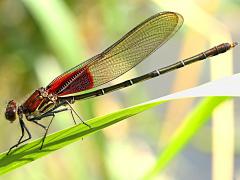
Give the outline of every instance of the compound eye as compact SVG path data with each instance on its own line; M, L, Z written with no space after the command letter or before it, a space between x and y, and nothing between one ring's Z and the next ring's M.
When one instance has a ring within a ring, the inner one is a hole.
M16 118L17 114L16 116L17 112L16 114L17 110L16 102L13 100L11 100L8 104L6 108L5 115L6 119L10 121L11 122L13 122Z

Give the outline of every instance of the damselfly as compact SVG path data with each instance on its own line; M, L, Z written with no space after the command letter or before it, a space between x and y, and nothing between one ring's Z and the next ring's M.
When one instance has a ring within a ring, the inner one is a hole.
M191 57L162 68L153 71L144 75L107 87L89 92L84 92L86 91L104 84L124 74L138 64L162 45L178 31L183 22L183 18L180 14L172 12L162 12L150 17L130 31L119 40L101 53L76 66L57 77L46 87L42 87L36 90L23 104L19 105L13 100L9 102L6 108L5 115L6 119L13 123L18 117L22 134L17 143L9 149L8 154L14 148L31 139L31 134L24 122L23 118L38 125L45 130L40 149L42 149L48 130L56 113L66 111L70 111L74 120L73 112L85 125L91 128L88 124L84 122L72 107L71 105L76 100L81 100L103 95L110 92L133 85L142 81L150 79L198 61L223 53L237 45L237 43L224 43ZM52 117L48 126L42 125L39 121L46 117ZM29 137L23 139L25 131ZM82 94L75 94L80 92Z

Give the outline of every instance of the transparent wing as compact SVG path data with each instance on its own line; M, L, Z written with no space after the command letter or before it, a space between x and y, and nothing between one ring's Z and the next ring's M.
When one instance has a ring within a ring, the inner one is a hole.
M170 37L174 35L181 26L183 22L183 18L180 14L172 12L163 12L155 15L147 19L143 22L134 28L115 43L104 51L96 56L84 62L64 73L51 82L47 88L59 95L66 95L82 91L96 87L106 83L120 76L128 71L134 67L167 41Z

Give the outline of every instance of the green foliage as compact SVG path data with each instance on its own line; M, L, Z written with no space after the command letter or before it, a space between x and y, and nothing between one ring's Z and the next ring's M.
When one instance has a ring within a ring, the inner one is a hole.
M79 59L83 53L83 48L80 44L81 40L77 32L78 31L73 14L69 10L63 1L52 0L47 2L43 1L27 0L23 0L24 5L26 6L38 24L46 38L48 42L53 49L56 54L63 63L67 63L68 66L75 63L75 61Z
M185 146L189 143L191 139L198 131L209 119L214 109L220 104L230 98L228 97L209 97L204 99L203 99L199 105L186 117L184 121L178 129L171 139L169 143L163 150L157 159L156 162L149 172L146 174L145 179L150 179L155 176L165 168L176 155L180 153Z
M87 121L91 128L89 128L82 124L69 128L63 130L52 134L48 136L45 141L44 148L41 150L39 150L41 139L36 140L28 144L22 146L14 150L10 155L6 155L6 153L2 153L0 156L0 174L3 174L37 159L77 141L85 136L100 130L111 125L149 109L163 103L168 101L166 100L159 100L157 101L152 101L127 108L121 110L101 117L97 117ZM145 177L147 179L154 176L166 166L184 147L188 143L192 137L207 120L211 113L219 104L228 99L228 97L209 97L202 101L196 109L186 118L184 122L175 134L169 144L163 151L156 162L156 163L151 170Z
M166 101L160 100L162 101L153 101L146 103L127 108L121 110L104 116L91 119L86 122L92 127L90 128L81 124L55 133L48 136L45 141L44 148L41 150L39 150L41 139L36 140L28 144L22 146L13 151L10 155L6 155L6 153L2 153L0 156L0 174L3 174L14 169L37 159L61 148L71 143L75 142L85 136L92 133L125 119L146 110L151 108Z

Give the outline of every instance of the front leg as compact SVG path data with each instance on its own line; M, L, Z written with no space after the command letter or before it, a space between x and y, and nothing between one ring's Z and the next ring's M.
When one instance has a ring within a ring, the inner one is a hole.
M30 132L27 128L23 120L21 118L19 121L21 129L21 132L22 134L18 141L18 143L11 147L7 153L8 156L9 154L10 153L12 149L17 147L21 144L31 139L32 137ZM28 139L27 137L26 139L22 141L23 136L24 138L25 131L25 129L28 135Z

